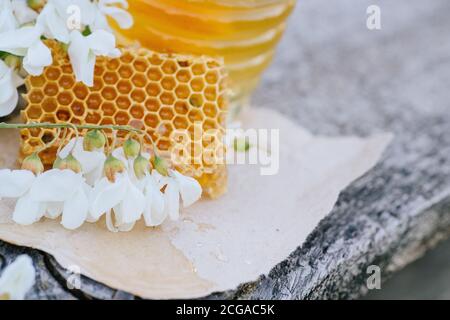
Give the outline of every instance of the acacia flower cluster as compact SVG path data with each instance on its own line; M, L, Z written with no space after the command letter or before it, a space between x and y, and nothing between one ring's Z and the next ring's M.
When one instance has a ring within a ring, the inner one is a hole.
M18 98L17 87L23 84L23 78L28 75L37 76L43 73L44 68L52 64L52 55L44 40L48 39L56 41L66 48L77 80L89 86L93 86L94 69L97 56L116 57L120 56L120 50L116 48L116 40L108 23L107 17L113 18L122 29L130 28L134 22L131 16L125 9L129 6L126 0L0 0L0 116L5 116L11 113L16 107Z
M0 198L18 198L13 215L13 220L20 225L30 225L39 221L44 217L54 219L61 217L61 223L66 229L74 230L80 227L86 222L96 223L105 214L108 229L113 232L130 231L138 220L144 219L146 226L153 227L161 225L167 219L178 220L181 202L185 208L199 200L202 194L202 189L199 183L193 178L183 175L168 165L164 159L160 157L153 150L153 155L143 152L141 139L136 140L130 135L121 147L107 146L107 140L103 132L97 129L89 131L84 137L76 137L69 141L58 153L52 169L46 172L37 152L24 159L21 170L0 169Z

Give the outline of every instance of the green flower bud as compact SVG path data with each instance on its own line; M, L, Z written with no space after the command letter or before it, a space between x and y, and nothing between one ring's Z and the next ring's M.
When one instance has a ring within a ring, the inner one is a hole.
M54 168L62 170L71 170L75 172L76 173L81 173L82 171L81 163L71 154L70 154L64 159L59 161L57 159L54 164ZM57 162L58 161L58 162L55 167L55 163Z
M104 166L104 171L105 175L108 179L111 182L115 182L116 174L124 172L126 168L125 167L124 163L118 159L112 156L109 156L106 160Z
M89 152L93 151L97 149L100 149L104 147L106 143L106 139L104 134L98 130L90 130L92 131L88 131L84 138L83 143L83 147L85 151L89 151Z
M158 171L161 175L166 176L168 176L168 166L166 162L163 158L156 156L155 155L152 159L152 164L154 169Z
M149 161L145 158L143 156L139 155L134 161L133 168L134 166L134 171L137 178L140 179L144 178L146 174L150 172L150 165Z
M38 175L44 172L44 166L42 162L37 153L33 153L33 154L25 158L22 164L22 169L24 170L28 170L32 172L36 175Z
M236 138L234 141L234 150L237 152L246 152L250 150L251 145L247 136L243 138Z
M27 0L27 2L28 6L34 10L38 11L44 7L47 1L48 0Z
M132 139L129 139L124 142L123 147L124 153L127 159L133 158L137 157L140 153L141 149L141 145L137 141Z

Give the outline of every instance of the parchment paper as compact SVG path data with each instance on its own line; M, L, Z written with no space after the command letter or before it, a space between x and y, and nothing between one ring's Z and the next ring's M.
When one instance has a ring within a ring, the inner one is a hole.
M213 292L234 289L242 283L256 280L259 276L267 273L305 241L307 236L332 209L340 192L353 181L365 173L375 165L391 138L389 133L362 139L354 137L315 137L274 111L263 109L254 109L243 121L244 126L250 128L280 128L280 172L273 176L260 176L260 167L253 165L236 165L230 167L229 193L217 200L203 200L185 211L180 221L166 223L162 228L154 229L145 228L141 222L132 232L115 234L107 231L103 220L96 224L87 224L75 231L67 231L56 221L45 220L30 227L24 227L13 224L10 217L14 206L14 201L6 200L0 201L0 239L14 244L36 248L52 254L61 265L67 268L77 266L83 274L107 285L147 298L193 298L205 296ZM18 145L18 131L0 132L0 167L10 167L14 166Z

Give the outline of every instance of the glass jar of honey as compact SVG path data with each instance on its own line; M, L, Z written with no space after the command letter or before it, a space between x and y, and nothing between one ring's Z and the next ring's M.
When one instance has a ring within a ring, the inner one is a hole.
M231 96L230 118L234 119L242 108L248 103L250 95L257 85L262 73L271 62L276 47L286 27L286 21L295 4L295 0L128 0L130 7L129 9L135 20L134 26L128 30L119 30L119 38L126 43L138 42L142 45L150 49L161 52L201 55L207 55L215 57L223 57L230 76Z

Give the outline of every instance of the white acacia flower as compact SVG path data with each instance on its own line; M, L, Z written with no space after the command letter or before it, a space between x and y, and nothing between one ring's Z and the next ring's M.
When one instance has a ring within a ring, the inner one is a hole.
M35 282L35 270L31 258L25 255L21 255L12 263L6 267L2 274L0 278L0 300L22 300L25 298L26 294L33 286Z
M128 231L141 217L145 207L145 199L143 194L131 181L127 172L116 174L115 181L111 182L105 177L98 181L94 187L91 196L91 201L90 212L94 220L98 220L103 214L107 214L108 228L112 231ZM115 218L115 229L111 222L111 216L113 210Z
M23 224L31 224L39 220L46 214L52 218L56 218L62 214L61 224L67 229L73 230L79 228L86 220L88 216L89 204L88 194L90 193L90 189L85 182L81 174L76 173L71 170L52 169L37 176L30 189L28 197L23 208L25 208L32 212L37 212L34 216L24 210L22 211L16 210L15 213L16 222ZM40 206L40 210L33 209L37 202ZM46 209L42 213L42 207Z
M0 33L16 29L19 25L18 21L14 15L13 7L12 4L10 0L4 0L0 1Z
M68 43L70 39L69 31L67 25L67 20L66 13L62 9L58 10L60 4L58 5L59 1L50 0L44 7L37 18L36 23L42 27L43 31L43 35L49 39L55 39L63 43ZM61 15L62 12L65 15Z
M105 30L109 30L111 29L108 22L108 16L116 21L120 28L125 29L129 29L133 24L133 18L131 14L126 10L124 10L128 8L128 2L125 0L96 0L97 9L95 13L95 18L92 29L95 30L101 29Z
M193 178L183 175L175 170L169 170L169 177L162 177L162 184L166 185L164 193L165 205L165 209L169 217L173 220L179 220L180 202L180 195L182 201L185 208L190 206L196 202L201 198L202 193L202 189L198 181Z
M88 201L89 187L85 184L81 174L77 174L70 170L65 170L53 169L36 176L31 171L25 170L0 170L0 198L18 198L13 214L13 220L17 223L23 225L30 225L38 221L44 216L51 218L58 218L62 213L62 225L68 229L75 229L82 225L87 217L89 204Z
M116 48L116 41L113 34L103 30L97 30L88 36L84 36L77 30L73 30L70 35L70 43L68 51L69 57L75 73L77 81L80 81L89 86L93 86L94 73L94 69L97 56L104 56L113 58L121 56L120 50Z
M16 88L23 84L23 80L10 68L0 59L0 117L8 115L14 110L17 105L19 96Z
M158 178L155 173L151 174L147 174L144 178L143 181L143 190L145 198L145 208L143 214L146 226L151 227L155 227L160 225L167 219L168 213L164 208L165 204L164 198Z
M74 157L80 162L82 169L83 176L85 177L86 181L89 185L94 186L96 182L102 177L103 171L103 166L106 159L103 148L91 151L85 151L83 147L84 138L80 137L78 140L74 138L62 149L58 155L62 159L66 158L69 154L71 150Z
M22 25L30 23L34 21L35 21L38 16L38 13L29 7L27 3L27 0L12 0L11 5L12 3L12 8L15 16L20 26L21 25Z
M18 29L8 31L0 33L0 50L11 54L24 57L23 64L24 69L31 75L36 76L42 74L44 67L48 66L52 64L52 57L50 49L42 42L41 37L43 33L43 28L39 24L34 26L25 26Z

